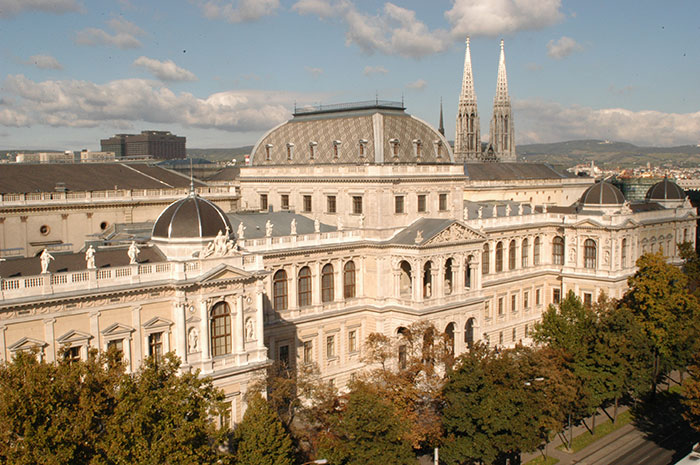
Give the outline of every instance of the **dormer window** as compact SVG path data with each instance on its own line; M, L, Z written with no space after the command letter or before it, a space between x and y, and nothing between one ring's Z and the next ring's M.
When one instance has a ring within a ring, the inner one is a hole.
M392 156L396 158L399 156L399 148L400 142L399 144L399 139L395 138L389 139L389 141L392 147Z
M271 149L273 148L273 144L269 144L269 143L265 145L266 157L265 156L266 161L270 161L271 159Z
M315 154L317 144L318 146L317 142L313 141L312 140L309 144L309 156L311 160L315 159Z
M419 139L415 139L411 142L413 143L414 155L416 158L420 158L421 156L422 141Z
M359 157L364 158L366 155L366 145L368 144L368 140L366 139L360 139L359 142Z
M339 157L339 146L343 143L339 140L334 140L333 143L334 159L338 159Z
M293 156L294 144L292 143L288 143L286 144L287 156L287 160L293 160Z
M436 158L438 159L442 158L442 153L443 145L442 141L438 140L433 141L433 142L435 153Z

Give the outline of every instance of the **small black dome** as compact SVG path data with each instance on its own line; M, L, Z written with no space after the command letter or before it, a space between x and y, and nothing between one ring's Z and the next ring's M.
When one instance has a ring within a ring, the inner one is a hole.
M579 200L582 205L598 205L602 206L609 205L622 205L625 201L625 197L619 189L613 185L605 181L601 181L586 189Z
M657 183L650 187L646 194L646 200L649 201L677 200L681 201L685 199L686 195L683 189L675 183L664 177L664 180Z
M185 198L178 200L169 205L159 216L154 225L152 232L152 237L169 239L200 238L211 238L216 236L220 230L223 234L229 234L232 230L229 220L223 211L213 203L195 194L191 194Z

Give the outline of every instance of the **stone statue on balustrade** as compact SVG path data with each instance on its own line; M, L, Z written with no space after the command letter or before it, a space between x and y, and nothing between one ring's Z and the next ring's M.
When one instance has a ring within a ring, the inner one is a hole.
M94 269L96 268L95 259L95 250L91 244L86 251L85 253L85 257L87 268L88 269Z
M130 245L127 253L130 261L129 263L133 265L138 263L138 256L140 251L139 248L135 242L136 241L132 241L131 245Z
M40 258L42 273L48 273L48 268L51 260L54 260L54 257L49 253L47 249L44 249L40 256Z

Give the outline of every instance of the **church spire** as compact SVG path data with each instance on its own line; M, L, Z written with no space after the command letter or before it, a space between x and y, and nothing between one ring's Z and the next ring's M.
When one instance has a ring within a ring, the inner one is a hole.
M489 139L496 158L501 161L513 162L516 161L516 156L514 134L514 129L511 104L509 95L505 60L504 41L500 41L500 54L497 81L497 90L494 98L493 115L490 126Z
M479 158L481 146L480 139L480 127L477 106L477 102L472 71L470 48L470 39L467 35L466 44L462 88L459 100L456 125L455 146L455 157L457 161L471 160Z
M440 105L439 125L438 131L444 136L445 135L443 119L443 105L442 98L441 96Z

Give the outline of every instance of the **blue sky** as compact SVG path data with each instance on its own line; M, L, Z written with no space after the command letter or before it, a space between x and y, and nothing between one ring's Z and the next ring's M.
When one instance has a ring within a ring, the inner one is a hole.
M452 140L463 65L465 35L470 34L474 76L484 141L487 137L496 80L500 38L504 37L510 94L515 112L516 143L550 142L586 138L608 139L658 146L700 143L700 2L695 1L433 0L383 2L367 0L0 0L0 148L99 149L99 139L117 133L160 128L188 137L188 147L232 147L252 144L267 130L290 117L295 104L336 103L371 99L404 100L408 112L437 126L440 99L443 99L446 133Z

